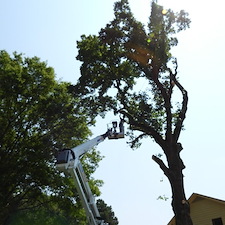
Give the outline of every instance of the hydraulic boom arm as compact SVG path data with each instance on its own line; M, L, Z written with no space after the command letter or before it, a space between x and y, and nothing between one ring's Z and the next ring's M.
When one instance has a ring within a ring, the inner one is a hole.
M82 156L95 146L104 141L107 136L110 139L114 139L123 138L124 136L123 120L120 121L119 128L119 133L117 130L117 122L112 122L112 128L108 128L108 131L104 134L96 137L74 148L70 149L65 149L59 152L57 159L57 163L56 165L59 170L65 172L69 172L73 176L77 189L77 190L82 202L82 204L85 210L89 225L108 225L104 221L100 219L100 215L95 202L95 199L92 193L85 174L80 160Z

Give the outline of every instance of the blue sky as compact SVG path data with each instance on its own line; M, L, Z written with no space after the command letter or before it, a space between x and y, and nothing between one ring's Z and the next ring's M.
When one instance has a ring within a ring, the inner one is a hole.
M225 90L224 86L225 80L224 69L225 35L224 2L220 0L208 1L198 0L158 0L167 8L177 10L184 9L189 12L192 23L190 29L179 34L179 45L172 51L178 59L180 81L189 92L189 104L185 127L180 139L184 148L182 155L186 168L184 172L187 198L194 192L218 198L225 199L224 163L225 155L224 133L225 121ZM75 83L79 76L79 69L80 63L75 60L77 54L76 43L82 34L95 34L113 18L113 6L114 0L85 0L81 1L71 0L19 0L0 0L0 49L4 49L11 53L15 51L24 53L28 57L37 56L54 68L58 79ZM126 144L126 140L111 141L107 140L99 145L98 149L105 157L101 163L95 175L96 179L102 179L106 182L102 189L102 197L113 209L120 222L120 225L154 224L159 225L165 225L173 215L170 204L171 198L170 186L160 169L151 159L151 155L161 152L159 147L149 139L146 139L140 149L133 151ZM135 17L143 23L147 23L150 11L150 0L130 0L130 5ZM115 119L111 114L104 119L99 118L93 132L93 137L106 132L106 124ZM169 197L169 201L156 200L160 194Z

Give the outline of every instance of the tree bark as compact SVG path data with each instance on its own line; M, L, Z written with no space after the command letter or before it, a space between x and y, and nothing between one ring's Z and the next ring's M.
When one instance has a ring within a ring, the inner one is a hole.
M169 165L168 171L169 169L168 177L171 186L172 192L172 207L174 212L176 223L176 225L193 225L190 215L190 206L186 198L184 188L184 179L183 172L182 172L185 167L181 158L180 157L181 146L178 144L174 145L173 143L173 147L166 151L167 153L168 167Z
M169 180L171 186L172 192L172 203L171 203L175 217L176 225L193 225L192 220L190 216L190 206L186 198L184 188L183 170L185 167L181 158L180 157L181 145L179 144L174 145L174 144L163 150L165 153L167 158L168 166L169 167L166 166L162 160L155 156L151 157L160 167Z
M179 171L173 171L172 173L173 175L169 178L172 189L172 207L174 212L176 223L176 225L193 225L190 215L190 206L186 198L184 191L183 180L183 176L182 172L178 170Z

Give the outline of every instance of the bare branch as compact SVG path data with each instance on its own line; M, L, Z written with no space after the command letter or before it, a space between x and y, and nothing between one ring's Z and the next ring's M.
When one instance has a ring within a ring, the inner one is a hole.
M166 176L169 177L169 169L164 163L161 159L154 155L152 155L152 159L156 162L163 171Z
M176 78L175 73L174 75L170 69L170 75L172 78L175 84L178 88L183 96L182 106L181 110L179 114L179 116L176 123L173 135L175 141L178 141L179 136L182 129L183 122L186 116L188 100L188 94L186 90L184 88Z
M176 57L174 60L175 66L175 71L173 74L172 72L169 68L170 76L170 85L168 93L170 97L171 100L172 95L173 87L174 89L175 83L173 77L175 76L176 78L177 73L178 65Z
M139 141L141 139L145 136L147 135L143 133L138 136L133 140L127 143L130 144L131 144L131 148L134 148L135 146Z

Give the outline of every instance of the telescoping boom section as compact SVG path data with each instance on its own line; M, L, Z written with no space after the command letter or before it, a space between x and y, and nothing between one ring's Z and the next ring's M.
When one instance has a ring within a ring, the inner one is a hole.
M92 193L85 174L80 160L82 156L90 150L95 146L104 141L107 136L109 140L110 139L116 139L124 137L124 133L123 120L121 120L118 127L118 122L112 122L111 126L108 126L108 130L105 134L98 136L82 144L71 149L65 149L59 152L57 159L56 167L63 172L69 172L73 176L78 193L82 202L83 207L85 210L88 222L88 225L109 225L101 219L96 203L95 199Z

